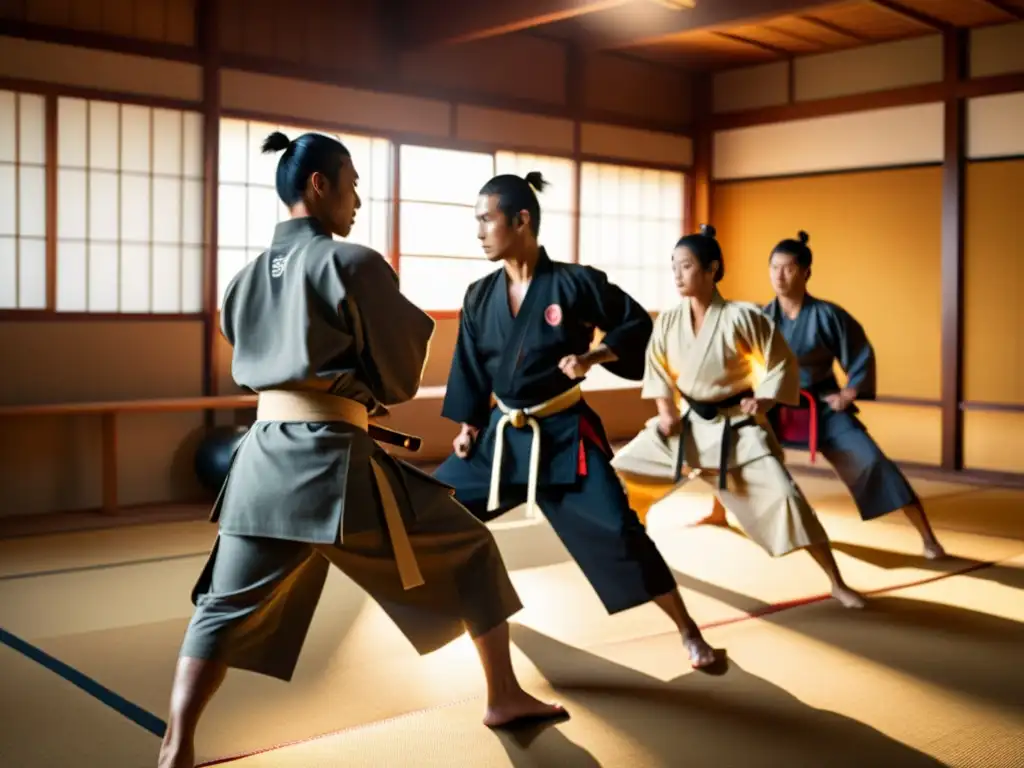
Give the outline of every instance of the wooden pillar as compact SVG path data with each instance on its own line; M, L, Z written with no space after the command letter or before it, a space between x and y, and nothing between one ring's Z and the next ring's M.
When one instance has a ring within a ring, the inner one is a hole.
M45 194L46 218L45 242L46 266L46 311L56 313L57 295L57 228L58 214L58 97L52 93L45 96L45 160L46 190Z
M694 121L695 129L693 137L694 151L693 167L690 184L687 226L688 233L696 232L701 224L709 223L713 224L712 197L713 102L713 83L711 75L701 74L696 77L694 85Z
M573 117L573 157L574 163L573 242L570 260L574 263L580 262L581 201L582 163L582 122L586 110L585 93L584 52L580 46L569 41L566 45L565 89L565 99Z
M964 190L966 131L966 101L958 96L958 83L967 78L967 34L965 30L947 30L944 34L944 135L941 258L941 381L942 437L941 466L946 471L960 471L963 467L963 422L961 404L963 397L963 277L964 251Z
M397 82L401 80L402 62L404 50L402 16L390 3L371 3L370 8L375 20L376 28L381 31L386 42L379 59L378 74L384 81ZM390 141L390 190L389 194L390 228L386 257L401 283L401 170L399 157L401 141ZM452 100L449 115L449 138L456 138L458 130L458 103Z
M203 241L204 247L203 311L204 317L203 377L202 395L211 396L218 394L218 339L219 329L217 305L218 301L217 277L219 170L219 127L221 110L220 87L220 0L205 0L197 5L197 42L202 55L203 69L203 149L204 185ZM207 427L213 424L213 411L206 411Z
M389 262L401 281L400 265L401 243L401 165L399 161L400 145L396 142L391 144L392 159L391 172L391 197L390 204L391 228L388 258Z

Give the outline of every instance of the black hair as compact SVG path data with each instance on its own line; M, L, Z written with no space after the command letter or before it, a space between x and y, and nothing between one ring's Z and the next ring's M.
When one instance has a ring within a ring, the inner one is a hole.
M261 148L264 154L283 151L276 170L276 190L282 202L290 208L302 199L310 176L315 172L325 175L332 183L336 183L339 171L345 159L350 157L350 151L337 139L318 133L305 133L293 141L280 131L275 131L266 137Z
M714 282L718 283L724 276L725 271L723 254L720 245L715 238L716 230L712 225L702 224L699 232L681 237L676 244L676 248L685 247L693 253L704 270L709 270L713 262L717 261L718 265L714 275Z
M779 253L791 256L801 268L806 269L810 268L813 260L813 255L811 250L807 245L809 240L809 236L807 232L801 230L798 234L796 239L785 239L779 242L773 249L769 257L769 261L772 255Z
M480 190L479 195L496 195L498 199L498 208L511 223L524 210L530 214L530 228L535 238L539 233L541 216L539 202L534 190L541 192L548 184L540 172L534 171L522 177L511 174L504 174L493 177Z

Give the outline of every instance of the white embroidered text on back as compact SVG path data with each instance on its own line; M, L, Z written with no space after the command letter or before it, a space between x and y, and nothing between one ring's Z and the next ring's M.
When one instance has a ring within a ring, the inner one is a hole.
M280 278L283 274L288 262L290 254L289 255L277 256L272 259L271 266L271 273L273 278Z

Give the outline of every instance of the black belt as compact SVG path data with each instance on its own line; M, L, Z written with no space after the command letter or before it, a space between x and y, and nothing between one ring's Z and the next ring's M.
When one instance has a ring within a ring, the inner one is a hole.
M674 483L681 481L685 452L685 440L690 412L694 412L705 420L711 421L723 411L737 406L744 400L754 395L753 390L747 390L723 400L712 402L694 400L681 393L690 409L682 419L680 425L679 445L674 470ZM727 475L732 433L735 429L755 422L751 416L743 416L735 419L727 415L724 421L719 466L719 489L727 490Z

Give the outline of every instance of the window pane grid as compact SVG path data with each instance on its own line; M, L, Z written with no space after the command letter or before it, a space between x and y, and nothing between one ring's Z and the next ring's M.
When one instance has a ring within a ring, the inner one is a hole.
M196 177L187 173L152 172L129 170L121 169L118 174L121 178L156 179L170 179L177 180L186 179L202 181L202 177ZM79 171L86 172L93 170L86 166L71 164L66 164L60 163L60 169L67 171ZM40 167L44 167L41 163Z
M500 151L495 154L495 173L500 174L507 173L525 177L529 172L540 171L549 185L539 196L543 213L553 212L573 213L575 209L575 162L569 158Z
M400 177L399 220L401 249L399 271L401 290L412 301L425 310L443 311L460 309L467 285L497 268L482 253L477 235L475 206L480 188L496 173L495 154L409 145L401 145L400 150L401 173Z
M672 246L682 231L683 173L599 163L580 163L578 198L576 165L571 158L516 152L468 152L413 145L395 146L385 138L318 132L338 138L350 148L360 178L361 206L351 238L385 254L391 252L393 197L399 193L402 290L425 309L445 311L460 308L466 284L496 269L480 252L474 216L475 199L482 183L495 174L541 172L549 185L539 196L542 212L540 241L555 259L569 260L578 252L580 262L601 268L649 309L661 309L677 300L665 275ZM57 311L195 313L202 310L203 256L203 179L201 114L71 97L57 97ZM45 97L0 90L0 190L14 201L0 217L0 308L46 308L46 140ZM306 131L299 127L225 118L221 120L217 283L220 297L232 277L269 245L275 225L289 215L275 193L277 154L263 155L258 148L268 133L280 129L293 138ZM393 189L396 150L401 152L400 190Z
M0 309L46 309L46 168L45 145L45 98L39 95L0 90L0 198L6 202L0 208Z
M202 119L200 113L60 96L57 103L58 154L57 159L57 311L141 313L191 313L202 311L203 198Z
M608 164L582 163L581 168L580 206L581 210L579 261L607 272L610 278L649 310L665 309L679 301L668 277L671 251L683 228L683 196L685 177L682 173Z
M551 257L557 260L570 261L575 250L576 186L576 163L569 158L512 152L498 151L495 156L496 173L510 173L524 177L532 171L540 172L549 186L538 197L541 207L539 242L548 252Z
M271 245L275 226L290 215L276 192L276 171L280 153L263 154L260 149L265 138L274 131L281 131L292 139L309 132L330 136L342 142L348 149L359 177L358 190L362 203L348 240L369 246L383 255L389 253L391 246L391 208L394 153L392 143L385 138L336 133L290 125L274 124L223 117L220 124L220 149L218 225L218 308L222 305L224 292L235 275Z

